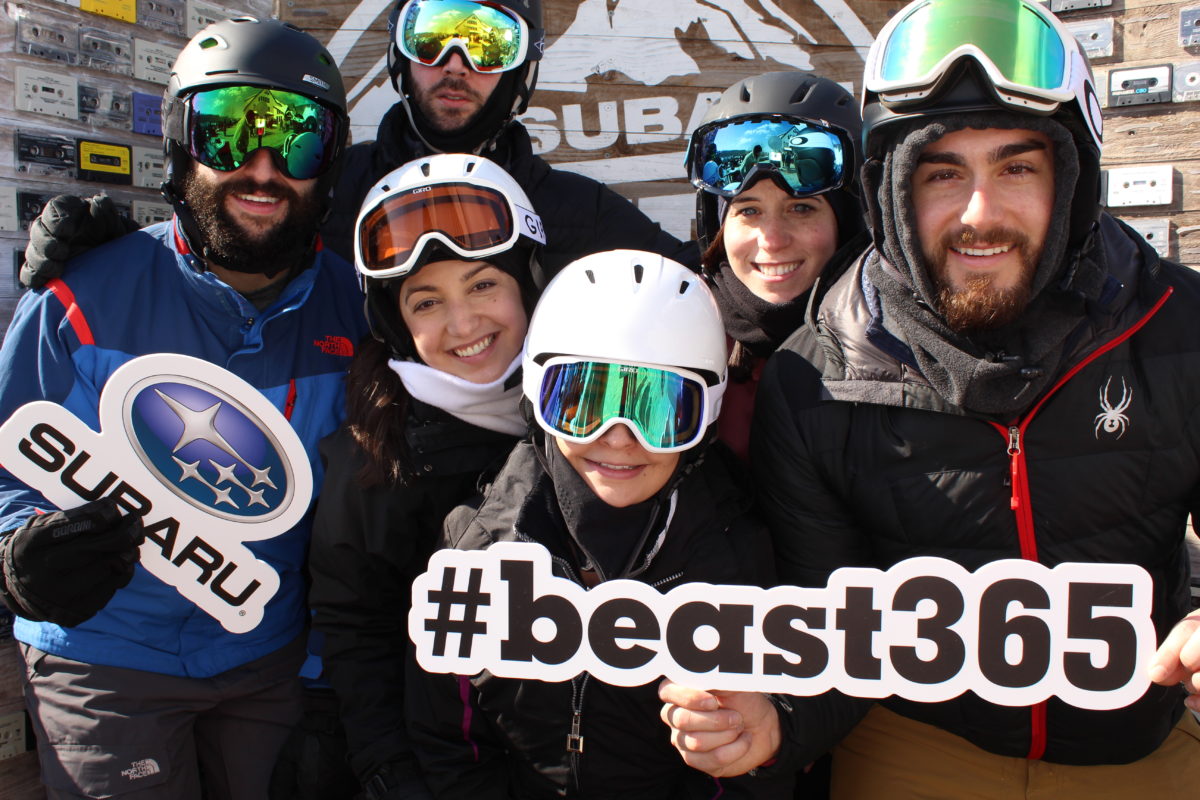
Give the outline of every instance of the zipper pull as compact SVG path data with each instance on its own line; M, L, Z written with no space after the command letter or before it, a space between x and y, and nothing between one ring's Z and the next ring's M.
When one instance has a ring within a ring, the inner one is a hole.
M1010 508L1015 511L1020 507L1018 488L1018 457L1021 453L1020 436L1020 429L1016 426L1010 426L1008 430L1009 434L1008 454L1010 455L1010 473L1011 489Z
M574 753L583 753L584 738L581 733L581 713L577 711L573 712L570 732L567 738L567 751Z

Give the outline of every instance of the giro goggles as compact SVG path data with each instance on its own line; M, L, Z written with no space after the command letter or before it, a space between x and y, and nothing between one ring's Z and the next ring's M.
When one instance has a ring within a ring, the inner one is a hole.
M1088 68L1076 48L1069 48L1053 15L1039 4L1028 0L927 0L888 22L871 52L865 75L865 90L878 95L882 103L893 108L925 99L936 89L939 82L964 55L973 58L987 75L1000 100L1016 109L1047 113L1055 111L1060 104L1082 96L1078 83L1087 78Z
M739 193L749 178L768 170L781 178L792 194L798 196L815 195L841 187L845 183L846 156L851 146L840 133L817 123L780 115L733 117L703 126L693 134L687 160L688 175L695 187L725 197L732 197Z
M452 47L462 52L469 68L478 73L497 73L512 70L522 65L529 54L530 29L523 18L500 7L464 0L410 0L400 11L394 36L396 45L404 56L423 65L431 66L440 63Z
M232 171L242 167L260 147L270 149L277 167L290 178L300 180L315 178L328 170L338 154L342 122L337 113L314 99L296 93L253 86L227 86L197 92L184 100L185 116L183 141L189 153L198 162L217 171Z
M577 358L557 356L549 359L544 365L538 397L532 398L536 421L551 435L581 443L592 442L618 422L626 423L644 448L653 452L676 452L690 448L701 439L709 423L707 417L708 385L698 374L682 369L669 370L645 365L581 360Z
M478 259L508 251L523 236L544 244L545 238L539 217L531 210L519 207L497 188L460 182L416 187L382 197L375 206L362 212L358 226L356 246L357 268L364 277L383 279L406 276L417 264L427 243L437 241L464 258Z

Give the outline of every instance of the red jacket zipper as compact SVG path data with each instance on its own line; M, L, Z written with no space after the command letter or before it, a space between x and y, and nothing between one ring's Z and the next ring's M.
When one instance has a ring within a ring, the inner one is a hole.
M988 422L1005 437L1010 463L1011 496L1010 505L1016 518L1021 558L1037 562L1037 542L1033 516L1025 449L1022 441L1028 427L1043 405L1071 378L1090 363L1127 340L1150 320L1161 308L1173 292L1173 288L1169 287L1149 311L1131 327L1099 348L1072 368L1054 384L1025 416L1014 424L1006 426L993 422ZM1031 707L1031 741L1027 759L1038 760L1044 755L1046 744L1046 702Z

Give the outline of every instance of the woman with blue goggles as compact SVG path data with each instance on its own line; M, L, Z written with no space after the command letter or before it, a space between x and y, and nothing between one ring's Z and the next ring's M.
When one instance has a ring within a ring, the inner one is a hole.
M758 375L766 358L802 323L810 289L837 249L864 228L854 183L861 121L854 98L835 82L803 72L776 72L745 79L725 90L692 136L686 161L690 179L697 188L697 230L706 274L712 278L731 344L730 383L720 421L720 437L742 458L747 460L750 421Z

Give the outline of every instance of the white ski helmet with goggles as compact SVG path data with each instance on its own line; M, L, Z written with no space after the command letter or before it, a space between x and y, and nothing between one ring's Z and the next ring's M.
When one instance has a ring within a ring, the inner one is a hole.
M568 264L546 287L530 322L523 359L523 390L539 426L551 435L578 443L593 441L618 422L626 423L644 448L654 452L679 452L700 443L718 416L727 378L725 333L717 303L701 276L686 267L655 253L616 249L587 256Z
M354 233L354 262L367 302L368 318L375 336L389 346L397 357L413 356L411 338L399 317L394 290L406 277L432 261L447 260L486 261L513 275L526 293L532 287L539 247L546 243L541 221L521 187L503 168L480 156L465 154L440 154L413 160L386 175L370 189L360 209Z

